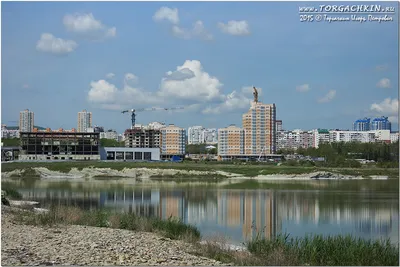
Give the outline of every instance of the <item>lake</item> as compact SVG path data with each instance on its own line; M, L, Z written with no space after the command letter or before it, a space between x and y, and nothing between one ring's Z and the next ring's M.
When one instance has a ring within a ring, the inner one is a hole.
M2 180L2 184L6 183L19 191L26 200L38 201L43 209L55 205L76 205L85 209L93 209L106 208L118 211L132 212L145 216L155 216L166 219L171 216L178 217L186 223L197 226L204 238L217 237L224 237L227 242L240 245L243 241L254 239L258 234L270 238L280 233L286 233L293 237L303 237L308 234L321 234L325 235L348 234L368 239L390 238L396 244L399 240L399 198L398 181L319 181L299 182L293 181L289 184L284 182L276 182L259 186L264 189L254 189L254 184L246 190L246 182L231 188L214 184L207 184L203 186L192 186L188 184L160 183L127 185L112 181L97 181L96 186L86 182L72 182L64 181L52 182L41 180L27 182L28 179L10 182Z

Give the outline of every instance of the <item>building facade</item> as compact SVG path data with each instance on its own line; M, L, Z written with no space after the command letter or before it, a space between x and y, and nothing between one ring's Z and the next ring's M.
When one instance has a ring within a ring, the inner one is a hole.
M282 131L283 129L283 125L282 120L276 120L276 131L279 132L277 131Z
M379 117L381 118L376 118L371 121L370 126L370 130L387 130L391 131L391 123L388 119L388 117Z
M229 127L223 128L218 129L218 155L222 156L235 155L243 155L245 151L245 130L234 125L230 125Z
M360 119L355 121L353 124L353 130L356 131L369 131L370 129L370 118L363 118L365 119Z
M283 149L289 149L296 150L300 148L302 148L306 149L312 147L313 147L313 142L314 138L313 131L292 130L294 131L277 131L277 148L278 150Z
M399 132L393 132L395 133L390 133L390 139L391 143L394 143L399 141Z
M119 136L117 132L114 130L110 129L104 132L100 132L100 138L103 139L103 138L108 139L112 139L118 141L119 141Z
M139 127L136 127L132 129L127 129L124 134L125 138L125 147L136 148L160 148L161 135L161 131L160 130L152 129L147 129Z
M78 124L77 131L80 132L87 132L88 128L92 128L92 112L87 112L86 110L82 110L84 111L78 112Z
M245 132L245 155L257 155L263 153L268 154L272 154L276 153L276 108L275 104L265 104L258 102L252 102L250 110L242 116L243 123L243 127Z
M62 131L47 131L25 132L20 132L21 145L21 149L19 157L20 160L100 160L99 148L100 146L99 137L99 133L82 133Z
M201 140L206 144L217 144L218 142L218 130L215 128L207 128L209 129L204 129L201 136Z
M127 161L125 160L132 161L160 161L160 148L138 148L116 147L100 147L100 156L101 160L120 160Z
M22 132L33 132L34 126L34 112L30 111L27 109L25 110L20 112L19 125L19 131Z
M161 142L160 140L161 155L167 158L171 156L184 156L186 152L186 130L182 128L176 126L172 124L161 129Z
M199 144L203 143L203 134L204 128L201 126L191 126L193 127L189 127L187 132L188 138L188 144Z
M325 143L329 143L330 141L330 134L329 130L325 129L317 129L313 130L313 146L314 148L318 148L320 144Z

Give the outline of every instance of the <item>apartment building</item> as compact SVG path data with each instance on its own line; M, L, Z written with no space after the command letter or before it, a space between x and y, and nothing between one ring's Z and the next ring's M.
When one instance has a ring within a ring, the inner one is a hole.
M160 148L161 132L162 131L153 129L148 129L137 127L134 128L125 130L124 134L125 138L125 147L136 148Z
M87 132L88 128L92 128L92 112L87 112L86 110L82 110L84 111L78 112L78 124L77 131L80 132Z
M101 132L100 133L100 138L103 139L103 138L108 139L112 139L118 141L119 141L119 136L117 132L115 130L109 129L109 130Z
M209 129L204 129L201 136L201 140L206 144L217 144L218 142L218 130L215 128L207 128Z
M33 112L28 109L25 110L20 112L19 125L19 132L33 132L34 126L34 112Z
M245 151L244 147L245 141L245 130L234 125L230 125L229 127L223 128L218 129L218 155L223 156L236 155L243 155Z
M242 116L243 123L243 127L245 132L245 155L257 155L262 153L267 154L274 154L276 151L276 108L275 104L265 104L258 102L252 102L250 110Z
M283 125L282 120L276 120L276 131L279 132L277 131L282 131L283 129Z
M330 142L363 142L361 143L370 142L374 142L375 140L375 133L370 131L330 131Z
M303 148L307 149L308 148L313 147L313 139L314 141L313 132L311 131L305 131L298 129L297 130L289 131L277 131L277 149L292 149L296 150L299 148Z
M399 132L393 132L395 133L390 133L390 139L391 143L394 143L399 141Z
M204 129L203 126L191 126L193 127L189 127L187 132L188 136L188 144L199 144L204 143L203 140L203 133Z
M330 135L329 130L325 129L316 129L312 131L313 133L313 147L318 148L320 144L325 143L329 143L330 141Z
M186 130L182 128L178 127L171 123L170 125L160 129L161 134L160 143L161 153L163 158L168 158L175 155L180 156L184 156L186 148Z

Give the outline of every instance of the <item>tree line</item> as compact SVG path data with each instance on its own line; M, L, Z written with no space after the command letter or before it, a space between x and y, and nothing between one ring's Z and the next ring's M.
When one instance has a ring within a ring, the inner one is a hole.
M387 166L396 167L399 163L399 141L389 144L381 142L371 143L347 142L342 142L326 143L320 144L318 148L300 148L295 151L294 150L286 149L279 150L277 153L286 155L296 153L300 155L314 157L325 157L325 163L341 166L345 161L351 161L356 159L373 160L383 167Z

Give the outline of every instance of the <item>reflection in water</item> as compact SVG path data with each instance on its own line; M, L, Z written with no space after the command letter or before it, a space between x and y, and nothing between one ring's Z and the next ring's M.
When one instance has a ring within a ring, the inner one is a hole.
M214 235L218 233L232 238L232 242L236 243L252 239L259 233L266 238L270 238L281 232L288 233L292 236L301 237L308 233L323 234L351 234L365 238L386 238L390 237L392 241L398 242L398 198L396 193L369 195L361 193L351 193L307 191L241 190L181 189L140 188L120 190L107 190L99 192L82 191L78 192L71 189L50 189L19 189L25 199L38 200L43 208L52 205L77 205L85 209L95 209L103 207L119 211L131 212L145 216L154 216L166 219L170 217L178 217L186 223L196 225L204 236Z

